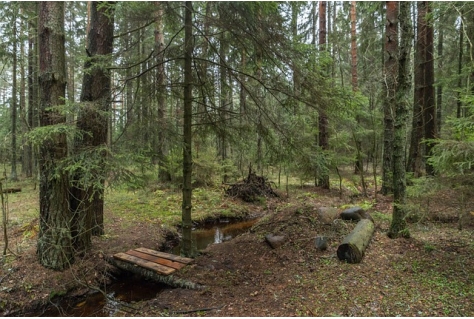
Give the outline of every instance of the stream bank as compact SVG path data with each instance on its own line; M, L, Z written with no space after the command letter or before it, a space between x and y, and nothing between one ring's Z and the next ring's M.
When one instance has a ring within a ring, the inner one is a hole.
M18 316L37 317L62 317L66 316L81 317L100 317L127 316L137 314L139 309L133 306L134 304L152 299L158 297L164 290L174 289L166 284L154 282L123 272L123 274L113 279L111 283L101 287L101 292L94 291L81 296L70 297L64 296L55 298L46 305L38 310L24 312ZM229 240L249 230L258 220L254 218L249 220L226 220L218 222L211 222L195 228L192 233L193 243L198 252L212 244L220 244ZM180 246L178 245L169 251L179 256Z

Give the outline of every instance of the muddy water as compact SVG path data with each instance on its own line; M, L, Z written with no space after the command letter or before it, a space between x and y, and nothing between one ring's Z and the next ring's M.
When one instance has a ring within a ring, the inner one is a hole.
M128 276L119 279L115 282L103 288L106 296L102 293L94 293L82 298L64 298L57 302L54 302L43 311L28 313L24 313L23 316L32 317L63 317L67 316L78 317L100 317L127 316L136 312L133 306L133 302L148 300L156 297L159 293L165 289L171 289L166 285L145 280L136 276ZM192 231L194 249L199 250L205 249L209 244L218 244L229 240L240 234L245 232L256 223L257 219L237 222L218 223L204 226ZM180 249L179 245L173 248L172 253L179 255Z
M199 228L192 231L192 237L193 249L198 251L204 249L211 244L218 244L229 240L247 231L255 224L258 219L252 219L244 221L236 222L222 222L204 226ZM171 253L178 255L180 254L180 245L176 245L171 251Z
M110 317L120 315L127 315L127 313L134 313L133 303L138 301L151 299L156 297L160 292L169 287L163 284L151 282L135 276L128 276L122 278L108 286L102 288L107 296L100 292L91 294L85 297L77 298L64 298L57 302L52 302L51 305L42 311L33 313L27 313L23 315L30 317L34 316L39 317L61 317L65 316L80 317Z

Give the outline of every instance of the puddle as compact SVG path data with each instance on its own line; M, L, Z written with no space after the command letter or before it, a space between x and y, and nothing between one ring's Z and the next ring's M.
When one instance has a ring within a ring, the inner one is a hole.
M229 240L235 237L248 231L259 219L252 219L248 220L236 222L221 222L201 227L192 231L192 238L194 249L199 250L205 249L208 245L221 243ZM171 249L170 253L180 255L180 244Z

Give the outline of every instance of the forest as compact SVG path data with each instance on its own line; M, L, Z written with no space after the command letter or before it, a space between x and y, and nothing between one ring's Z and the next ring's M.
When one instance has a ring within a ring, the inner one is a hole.
M388 1L318 1L204 2L0 1L0 193L1 201L0 314L13 316L474 316L474 191L474 2ZM168 253L176 246L175 254L192 262L158 285L120 268L111 256L132 249L150 249ZM198 248L197 232L212 228L212 244ZM135 291L120 294L112 285L128 281ZM94 294L101 295L100 310L88 306ZM137 290L150 291L150 296L131 298ZM223 228L243 228L239 234L228 235Z

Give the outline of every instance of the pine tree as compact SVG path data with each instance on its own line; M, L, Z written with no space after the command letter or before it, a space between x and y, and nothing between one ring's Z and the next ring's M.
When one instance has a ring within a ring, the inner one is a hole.
M408 237L409 233L406 227L406 199L405 150L406 130L408 115L408 98L411 86L409 66L410 66L410 57L412 33L412 27L410 13L410 2L400 2L400 8L398 18L400 29L400 42L398 58L398 76L396 86L396 102L394 126L393 155L393 185L394 203L393 207L392 220L388 234L389 237L394 238L401 236Z
M59 126L65 122L65 116L61 114L59 107L64 103L66 83L65 63L64 28L64 2L39 2L39 9L38 29L39 35L39 79L41 108L40 113L40 126L52 128L41 145L39 158L40 178L40 214L37 252L40 263L46 267L61 270L67 268L74 261L74 255L70 230L70 218L68 196L68 178L66 173L61 169L61 165L67 156L67 143L64 129Z

